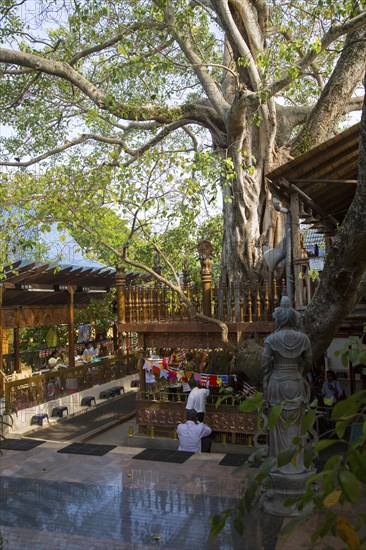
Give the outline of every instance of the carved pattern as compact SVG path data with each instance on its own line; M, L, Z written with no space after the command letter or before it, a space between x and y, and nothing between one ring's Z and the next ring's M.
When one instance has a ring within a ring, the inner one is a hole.
M37 308L23 307L20 311L20 317L19 322L20 328L36 326L42 326L63 324L67 324L69 315L67 306L59 306L57 307ZM16 315L14 309L7 308L3 308L3 328L16 328Z
M257 429L257 418L256 414L235 413L221 412L214 413L206 412L205 417L205 422L211 427L213 431L222 432L250 434L254 434ZM185 422L185 409L176 410L170 409L161 409L152 407L137 409L137 423L140 425L166 427L173 427L179 422Z
M164 410L153 408L147 408L145 409L138 409L137 414L137 420L138 424L144 425L166 427L173 427L179 422L185 422L185 409L181 410L174 410L170 409Z

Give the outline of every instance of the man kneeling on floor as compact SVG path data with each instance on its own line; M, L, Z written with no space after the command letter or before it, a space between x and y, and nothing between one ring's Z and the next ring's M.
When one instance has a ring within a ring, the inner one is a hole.
M197 421L197 412L193 409L187 410L187 422L178 424L177 428L177 432L179 440L179 444L178 451L201 452L210 452L211 446L211 439L210 435L212 431L210 427L203 423Z

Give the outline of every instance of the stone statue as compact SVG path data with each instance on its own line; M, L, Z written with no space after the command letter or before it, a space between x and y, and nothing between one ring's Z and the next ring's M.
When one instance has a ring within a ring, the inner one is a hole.
M262 366L264 370L264 398L270 410L276 405L283 403L283 408L277 423L270 432L269 443L269 456L277 457L280 452L291 447L295 437L300 436L304 417L310 398L310 385L304 376L310 368L312 357L310 341L306 334L299 330L300 314L290 306L289 298L285 295L273 314L277 327L276 331L270 334L264 341L264 348L262 358ZM298 453L293 461L281 467L274 467L271 471L283 474L300 474L310 470L304 467L302 453Z

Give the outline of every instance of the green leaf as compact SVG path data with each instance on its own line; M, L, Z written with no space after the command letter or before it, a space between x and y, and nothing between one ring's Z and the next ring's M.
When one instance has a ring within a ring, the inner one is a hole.
M315 447L317 451L321 452L322 451L337 443L337 440L333 439L326 439L318 441Z
M342 421L338 421L336 424L335 431L339 439L342 439L345 433L348 422Z
M247 398L240 404L239 408L241 412L247 412L247 413L256 411L262 407L264 402L263 397L263 393L259 392L257 392L252 396Z
M284 466L291 462L291 461L294 457L298 451L296 447L291 447L281 452L280 452L277 457L277 466L280 467Z
M276 405L272 407L271 407L268 419L268 425L269 429L271 429L276 425L278 420L281 415L284 405L283 403L280 403Z
M358 481L354 474L348 470L341 470L338 476L339 482L341 487L348 499L352 502L359 502Z
M224 527L228 517L232 513L233 509L234 508L228 508L228 509L221 513L214 515L212 519L210 521L211 526L210 537L211 542L213 540L212 539L220 533Z
M234 518L233 523L234 527L238 534L242 536L244 532L244 518L240 516L238 516Z
M249 477L249 475L246 479L246 481L244 489L244 503L247 510L250 511L252 507L254 501L257 495L258 485L254 477Z
M302 434L306 434L313 425L315 421L316 415L316 411L314 410L310 410L305 416L302 428Z
M313 449L313 445L310 443L308 443L304 448L304 466L309 469L312 463L314 453Z
M366 455L355 449L350 449L350 450L347 456L347 461L349 464L351 470L356 477L361 483L366 484Z
M333 408L331 416L332 420L337 420L343 417L349 417L359 412L361 408L366 402L366 390L362 390L357 392L350 396L346 399L337 403Z

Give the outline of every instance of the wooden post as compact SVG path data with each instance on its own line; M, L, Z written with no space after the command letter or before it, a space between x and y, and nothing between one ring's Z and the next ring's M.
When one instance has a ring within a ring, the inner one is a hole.
M0 388L0 392L2 396L5 396L5 382L6 382L4 373L3 368L3 323L2 306L3 290L3 286L0 282L0 375L1 381Z
M14 340L14 371L16 372L20 372L20 308L18 305L15 310L15 317Z
M69 367L75 367L75 338L74 315L74 294L75 290L73 286L68 286L67 291L69 296L68 305L68 353Z
M117 306L117 355L123 355L123 331L121 325L126 323L126 276L124 268L117 268L116 275Z
M301 239L300 234L300 210L299 197L298 193L292 192L290 199L291 223L291 231L292 253L293 264L294 280L294 290L293 297L295 305L301 305L301 295L302 282L298 276L299 273L297 268L295 267L296 261L301 259L302 255Z
M201 271L200 271L202 283L203 295L203 314L206 316L211 317L211 289L212 273L211 269L212 247L211 243L208 241L203 241L198 245L197 249L199 253L199 257L201 264Z
M145 370L143 369L142 358L138 358L138 367L139 377L140 385L139 383L140 389L140 397L141 399L145 399L146 395L146 385L145 374Z

